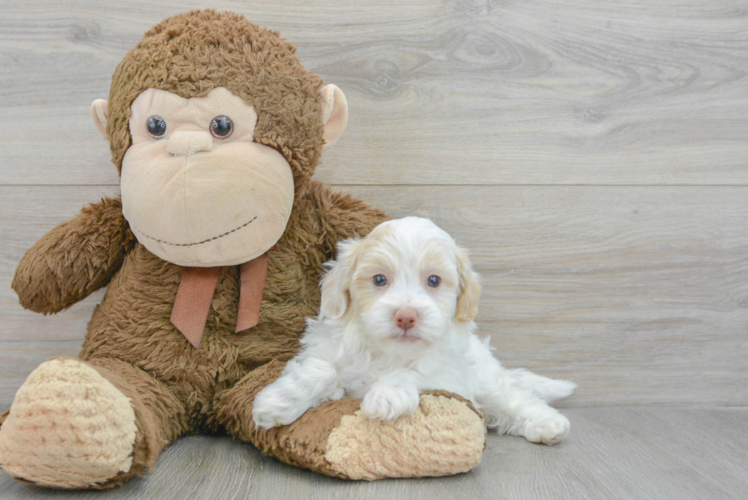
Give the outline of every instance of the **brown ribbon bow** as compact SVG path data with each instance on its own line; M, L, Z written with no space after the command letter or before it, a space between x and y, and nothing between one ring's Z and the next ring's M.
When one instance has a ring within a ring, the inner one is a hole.
M170 320L195 348L199 349L213 296L219 279L222 267L201 268L197 267L185 267L177 293ZM240 266L240 287L239 304L237 316L236 333L254 327L258 323L260 310L268 266L268 255L266 253Z

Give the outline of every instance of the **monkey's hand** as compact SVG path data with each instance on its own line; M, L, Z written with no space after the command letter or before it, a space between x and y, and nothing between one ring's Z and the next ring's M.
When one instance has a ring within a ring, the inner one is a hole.
M12 282L12 288L18 294L21 305L25 308L46 314L58 312L76 303L107 283L122 264L125 255L135 244L135 240L123 215L120 199L105 198L84 208L78 216L61 224L41 238L21 259Z

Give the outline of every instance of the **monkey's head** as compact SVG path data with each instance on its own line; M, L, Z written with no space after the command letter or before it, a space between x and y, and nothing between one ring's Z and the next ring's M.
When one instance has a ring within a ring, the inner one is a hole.
M342 133L347 120L347 105L343 93L333 85L322 87L320 78L302 67L291 44L279 37L279 33L255 26L240 15L209 10L190 12L169 18L152 28L118 65L112 80L109 101L97 100L91 105L94 122L110 143L113 159L121 175L123 213L137 239L150 251L165 260L179 265L204 267L240 264L267 252L283 234L295 201L302 195L319 160L322 149L335 143Z

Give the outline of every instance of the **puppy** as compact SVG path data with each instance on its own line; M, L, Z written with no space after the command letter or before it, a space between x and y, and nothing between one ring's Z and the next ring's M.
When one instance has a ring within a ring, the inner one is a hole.
M566 437L570 421L547 403L571 395L576 385L570 382L549 379L524 370L506 370L492 354L488 339L479 340L473 320L477 313L481 287L466 254L449 235L425 218L407 217L382 223L363 239L346 240L338 245L338 260L327 264L328 271L322 281L321 312L316 320L311 320L301 341L302 351L288 363L279 379L262 390L254 400L253 419L259 427L268 428L293 422L309 409L325 401L349 397L362 398L361 409L368 418L390 421L411 414L419 407L421 391L439 389L459 394L472 402L484 414L488 427L504 433L523 436L531 442L554 444Z

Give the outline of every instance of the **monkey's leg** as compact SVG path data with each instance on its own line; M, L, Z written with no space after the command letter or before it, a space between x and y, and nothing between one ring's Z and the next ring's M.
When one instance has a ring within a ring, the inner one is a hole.
M274 361L251 372L233 387L218 395L213 416L215 423L223 425L235 437L252 443L264 453L290 464L341 478L370 480L388 477L415 477L451 475L468 471L479 463L485 444L485 426L481 415L460 397L441 391L434 391L422 395L419 409L413 414L390 423L367 419L359 409L360 400L349 398L328 402L311 409L290 425L268 429L256 429L252 417L252 405L255 395L264 387L278 378L284 366L282 362Z
M43 363L33 371L18 391L0 430L0 464L5 471L16 479L46 487L102 489L118 485L154 463L160 451L186 430L185 408L169 388L144 371L122 361L111 359L93 359L85 361L68 357L56 357Z

